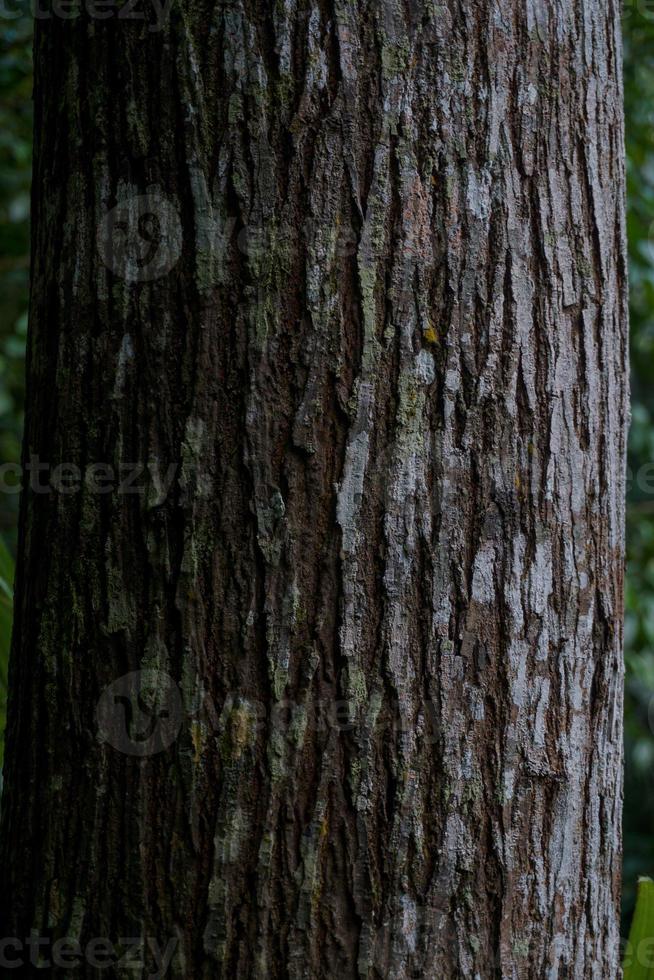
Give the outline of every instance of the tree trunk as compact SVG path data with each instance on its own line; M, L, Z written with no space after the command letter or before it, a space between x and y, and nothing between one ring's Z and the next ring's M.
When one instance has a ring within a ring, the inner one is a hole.
M86 945L93 938L142 937L153 974L153 945L176 941L168 976L191 978L609 978L617 975L620 856L624 454L627 416L627 346L619 16L617 0L477 3L220 0L191 10L181 1L160 24L117 17L40 20L37 27L33 267L23 499L1 842L0 937L40 937L43 959L63 937L83 944L77 976L104 976Z

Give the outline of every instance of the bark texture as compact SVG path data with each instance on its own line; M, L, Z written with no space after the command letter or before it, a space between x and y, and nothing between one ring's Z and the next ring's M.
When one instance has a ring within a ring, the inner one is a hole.
M53 19L39 23L36 38L34 239L25 461L143 467L140 494L82 488L24 493L2 821L0 936L178 938L170 976L201 978L609 978L617 975L620 838L624 451L627 416L627 346L619 16L618 0L453 0L179 1L159 32L139 22ZM171 677L183 705L179 735L163 752L138 758L98 739L98 698L118 677L140 669L148 681L138 712L154 704ZM137 233L138 261L106 249L124 225ZM105 217L116 205L126 210L117 231ZM105 976L88 963L70 975Z

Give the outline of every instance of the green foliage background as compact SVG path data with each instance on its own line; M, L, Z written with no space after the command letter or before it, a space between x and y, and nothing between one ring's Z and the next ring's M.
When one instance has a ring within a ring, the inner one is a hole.
M24 356L26 331L29 264L29 209L32 121L31 18L23 16L13 19L0 19L0 465L19 462L23 419L24 387ZM7 684L7 670L12 618L11 590L13 582L13 553L15 546L18 495L2 493L0 497L0 788Z
M631 478L628 499L628 566L626 634L627 679L625 717L626 728L624 912L627 919L631 917L638 875L654 875L654 4L644 0L630 0L624 16L628 187L628 226L631 278L632 422L629 456ZM29 196L31 141L31 20L27 17L0 19L0 465L18 462L23 421L25 337L26 333L29 255ZM8 547L0 546L0 765L11 613L10 598L18 496L4 493L0 495L0 535Z
M638 875L654 875L654 5L642 1L624 8L625 61L624 59L628 194L628 229L631 293L632 422L629 449L629 488L627 504L628 569L626 597L625 786L624 828L625 850L623 886L625 918L631 915Z

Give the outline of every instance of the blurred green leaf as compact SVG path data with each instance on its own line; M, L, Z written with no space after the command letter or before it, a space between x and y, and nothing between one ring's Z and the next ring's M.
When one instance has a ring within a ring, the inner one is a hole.
M641 877L638 882L637 900L623 966L624 980L654 980L654 882L649 878Z

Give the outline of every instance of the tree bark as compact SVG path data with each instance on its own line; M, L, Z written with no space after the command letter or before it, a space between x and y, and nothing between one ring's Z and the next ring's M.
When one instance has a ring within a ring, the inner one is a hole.
M168 976L203 978L605 978L617 976L620 848L624 454L627 417L627 340L620 23L617 0L468 2L224 0L191 8L179 0L162 26L113 18L44 19L37 24L32 288L23 494L1 840L0 936L91 939L139 936L177 944ZM106 975L86 957L75 976Z

